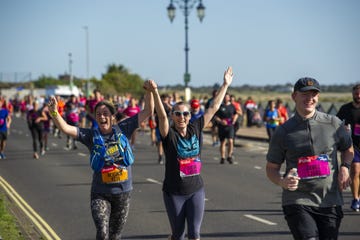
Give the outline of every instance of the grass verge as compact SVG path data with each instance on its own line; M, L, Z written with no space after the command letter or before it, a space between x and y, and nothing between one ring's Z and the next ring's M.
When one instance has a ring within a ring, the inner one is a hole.
M16 219L10 210L10 204L6 197L3 193L0 192L0 239L13 240L23 240L24 238L21 231L18 226Z

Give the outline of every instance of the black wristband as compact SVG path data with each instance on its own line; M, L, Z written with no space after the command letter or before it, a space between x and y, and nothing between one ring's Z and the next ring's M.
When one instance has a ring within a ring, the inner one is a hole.
M343 166L349 169L350 169L350 164L344 162L342 163L341 163L340 167L344 167Z

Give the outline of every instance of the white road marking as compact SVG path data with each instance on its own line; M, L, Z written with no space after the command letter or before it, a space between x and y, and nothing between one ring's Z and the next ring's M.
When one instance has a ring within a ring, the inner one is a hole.
M269 225L277 225L277 223L272 222L265 219L260 218L253 215L245 214L244 216L253 220Z
M78 155L83 157L87 156L87 154L79 152Z
M147 178L146 180L153 183L161 185L162 183L161 182L151 178Z
M260 170L263 168L260 166L256 166L255 164L254 168Z

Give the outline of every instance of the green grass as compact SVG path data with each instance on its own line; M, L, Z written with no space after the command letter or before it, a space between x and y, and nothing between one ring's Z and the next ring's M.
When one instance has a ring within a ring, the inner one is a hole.
M22 240L24 239L16 223L16 220L14 216L10 213L9 208L9 204L10 204L3 193L0 193L0 235L2 239L7 240Z

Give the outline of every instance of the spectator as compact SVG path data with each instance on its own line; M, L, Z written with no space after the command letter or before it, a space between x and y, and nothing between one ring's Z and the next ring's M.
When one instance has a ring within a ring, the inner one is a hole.
M190 103L191 111L191 115L190 122L192 122L197 119L201 117L204 113L204 112L201 108L200 101L197 99L192 99Z
M275 102L274 100L270 100L269 99L267 108L265 110L263 118L266 125L266 129L269 141L270 141L274 133L276 128L279 124L280 120L279 112L278 111L275 107Z
M246 110L247 123L247 127L250 127L254 125L254 122L253 124L252 120L254 116L254 113L257 108L257 104L256 103L252 98L250 95L244 104L244 107Z
M279 97L276 101L276 105L275 107L278 111L280 119L279 124L280 125L281 125L286 121L287 121L289 117L288 114L287 108L284 106L283 102Z

